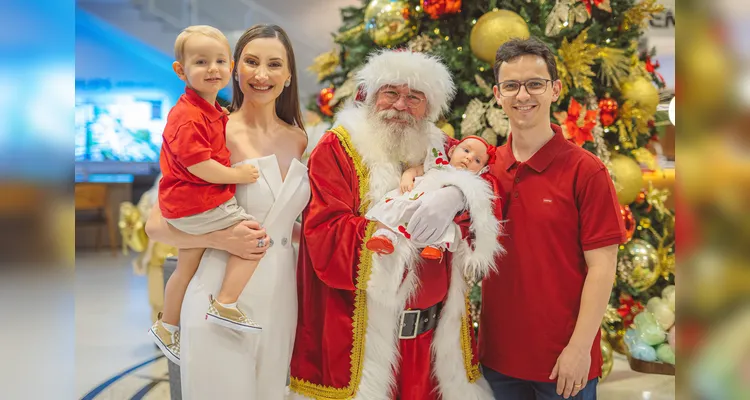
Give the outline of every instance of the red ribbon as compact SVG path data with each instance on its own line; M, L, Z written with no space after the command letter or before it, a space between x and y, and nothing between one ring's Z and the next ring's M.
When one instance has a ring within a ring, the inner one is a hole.
M478 140L484 144L487 148L488 160L487 165L493 165L496 159L496 147L488 143L484 138L474 135L470 135L463 138L458 144L468 139L473 139Z
M620 305L618 309L618 313L621 317L623 321L624 328L627 329L632 325L634 317L644 309L643 304L639 302L634 300L631 295L625 294L620 295Z
M660 64L657 60L656 63L652 63L651 57L647 56L645 63L646 65L646 69L649 73L654 74L655 74L662 83L666 83L662 75L658 72L656 72L656 69L660 67Z

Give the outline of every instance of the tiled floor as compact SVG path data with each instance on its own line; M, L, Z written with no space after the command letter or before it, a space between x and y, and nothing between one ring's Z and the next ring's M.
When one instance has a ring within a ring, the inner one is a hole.
M160 400L169 399L169 386L167 380L167 363L145 335L150 323L150 313L147 296L145 277L134 275L130 264L131 257L119 256L115 258L109 253L79 253L76 260L75 305L76 348L75 352L76 392L79 398L89 395L85 400L110 400L133 399ZM605 400L660 400L675 399L675 378L670 376L649 375L633 372L624 357L618 355L615 359L613 370L607 380L599 385L598 398Z
M160 354L146 334L151 324L145 276L136 276L133 272L130 263L132 258L120 255L115 258L109 252L95 253L84 253L78 252L76 256L75 289L75 341L76 393L82 396L95 387L125 370ZM124 393L122 397L107 397L114 399L130 399Z

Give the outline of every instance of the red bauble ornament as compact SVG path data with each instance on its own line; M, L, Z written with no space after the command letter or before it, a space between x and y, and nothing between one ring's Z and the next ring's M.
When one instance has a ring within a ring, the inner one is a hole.
M637 205L641 205L645 203L646 201L646 193L645 191L641 191L637 196L635 202Z
M335 89L331 87L325 88L321 90L318 96L317 101L317 105L322 113L328 116L333 116L333 112L329 104L334 96Z
M603 126L609 126L613 124L617 117L618 107L619 109L618 103L612 98L607 97L599 101L600 119Z
M460 13L462 0L420 0L422 9L429 15L431 19L435 20L440 18L446 14Z
M621 216L622 216L626 232L627 241L630 241L635 231L636 227L635 219L628 205L624 205L626 206L620 205Z

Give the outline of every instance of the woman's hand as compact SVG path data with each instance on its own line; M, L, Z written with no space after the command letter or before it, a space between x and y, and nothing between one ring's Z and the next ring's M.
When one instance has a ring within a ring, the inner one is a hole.
M220 249L247 260L260 260L271 245L271 238L267 236L265 229L256 221L244 221L234 226L220 231L213 232L214 241L218 244Z

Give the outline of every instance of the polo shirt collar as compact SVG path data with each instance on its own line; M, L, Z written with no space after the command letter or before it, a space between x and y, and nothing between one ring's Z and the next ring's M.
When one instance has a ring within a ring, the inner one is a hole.
M189 102L200 109L206 116L210 122L214 122L220 119L225 115L219 103L215 102L213 106L210 104L192 89L186 86L185 91L186 98Z
M546 143L526 162L531 168L540 173L544 171L549 165L557 154L563 147L566 141L559 126L555 124L550 125L554 133L553 137ZM511 133L505 146L504 166L506 171L510 170L517 162L512 150L512 133Z

